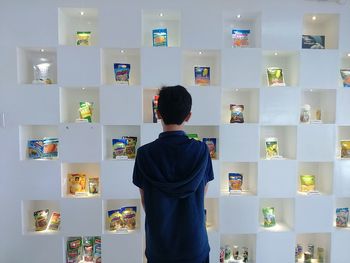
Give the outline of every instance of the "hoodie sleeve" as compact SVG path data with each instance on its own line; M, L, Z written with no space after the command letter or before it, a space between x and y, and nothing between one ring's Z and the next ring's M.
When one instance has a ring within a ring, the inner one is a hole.
M210 180L211 182L214 178L214 174L213 172L212 161L208 150L207 152L207 158L206 175L205 179L206 181L206 185Z
M142 151L139 149L136 156L133 173L133 184L142 189L143 189L143 178L141 170L142 169L140 165L142 157Z

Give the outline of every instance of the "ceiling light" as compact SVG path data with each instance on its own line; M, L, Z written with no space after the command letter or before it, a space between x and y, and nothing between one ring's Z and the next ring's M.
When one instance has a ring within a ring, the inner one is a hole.
M44 52L45 50L44 49L40 49L40 52Z
M202 51L199 51L198 54L201 55L202 55Z
M347 56L350 57L350 53L348 53Z
M82 16L85 14L84 11L81 11L80 14Z
M238 19L242 17L241 16L239 13L237 16Z
M313 16L312 19L314 21L318 18L315 16Z
M122 50L119 52L123 53L126 51Z
M165 14L161 13L159 15L160 17L164 17L162 16Z
M276 56L279 54L276 52L273 54Z

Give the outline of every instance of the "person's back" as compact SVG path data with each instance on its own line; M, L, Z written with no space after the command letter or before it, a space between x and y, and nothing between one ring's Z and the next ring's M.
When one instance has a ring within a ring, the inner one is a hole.
M205 190L207 182L213 179L212 164L207 146L203 143L187 137L183 130L183 122L190 118L191 98L187 91L181 86L163 88L160 92L158 107L164 130L155 141L139 148L136 159L133 178L134 185L139 186L146 214L146 255L149 263L163 263L167 262L196 263L209 262L208 258L210 250L205 226L204 201Z

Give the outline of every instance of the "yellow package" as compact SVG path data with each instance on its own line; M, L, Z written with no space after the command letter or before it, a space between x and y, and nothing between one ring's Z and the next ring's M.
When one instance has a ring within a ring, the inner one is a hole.
M68 174L68 193L74 195L77 193L87 192L86 191L86 175L84 174Z
M341 158L350 158L350 140L342 140L341 142L340 140L341 148Z
M90 42L91 32L89 31L84 32L78 31L76 37L77 38L76 41L77 46L90 46Z

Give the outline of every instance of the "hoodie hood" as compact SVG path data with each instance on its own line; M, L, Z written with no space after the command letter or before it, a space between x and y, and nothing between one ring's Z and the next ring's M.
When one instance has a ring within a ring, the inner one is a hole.
M182 131L174 131L172 132L164 132L160 134L158 139L151 143L141 148L144 151L149 151L150 154L143 155L144 158L137 164L144 169L139 169L144 179L150 184L166 195L170 197L184 198L196 192L197 188L203 180L208 163L209 153L206 144L202 142L187 138L186 134Z

